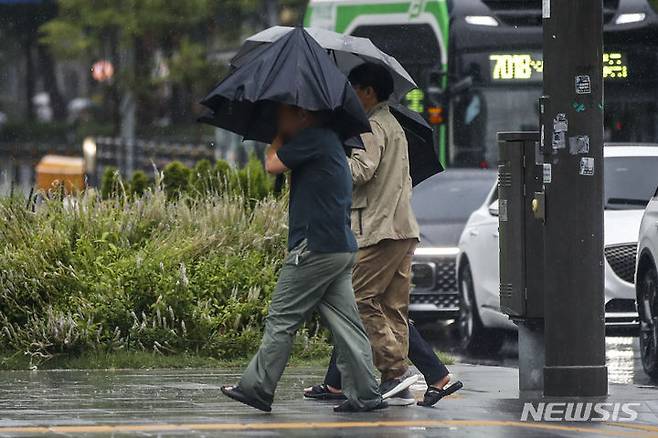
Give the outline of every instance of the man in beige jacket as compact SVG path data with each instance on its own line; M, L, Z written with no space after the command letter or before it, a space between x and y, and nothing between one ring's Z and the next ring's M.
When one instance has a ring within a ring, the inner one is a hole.
M419 228L411 207L412 182L409 172L408 144L403 129L389 110L387 102L393 91L393 80L389 72L382 66L374 64L364 64L352 70L349 76L350 81L369 116L372 133L362 135L366 150L355 150L350 160L354 187L351 220L359 248L357 260L353 273L353 285L360 314L373 348L375 366L382 372L381 392L385 397L388 392L411 385L419 376L412 374L406 365L408 350L408 312L412 257L419 239ZM406 388L389 400L389 404L411 404L415 401Z

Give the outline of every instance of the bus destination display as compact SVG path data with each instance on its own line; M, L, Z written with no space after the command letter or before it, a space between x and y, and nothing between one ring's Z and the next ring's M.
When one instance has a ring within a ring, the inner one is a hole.
M543 80L543 60L540 53L493 53L489 55L491 81L495 82L500 81L516 81L539 82ZM621 52L604 53L603 60L603 75L604 79L613 80L623 80L629 78L629 70L625 54Z

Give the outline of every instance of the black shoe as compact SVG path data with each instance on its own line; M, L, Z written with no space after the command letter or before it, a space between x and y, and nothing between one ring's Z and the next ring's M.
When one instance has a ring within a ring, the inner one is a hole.
M260 410L266 412L271 412L271 406L265 404L257 400L254 400L245 395L237 385L235 386L222 386L221 389L222 393L232 399L240 402L249 406Z
M442 389L434 388L436 387L429 386L426 392L425 392L423 401L420 401L416 404L420 406L431 407L443 398L454 393L464 387L462 381L457 381L453 383Z
M388 405L385 401L381 401L378 405L370 408L359 408L355 406L348 400L337 406L334 408L334 412L341 413L347 413L366 412L384 409L388 407Z
M321 384L310 387L304 390L304 397L317 400L346 400L346 396L342 392L338 393L330 391L326 384Z
M382 394L382 398L386 400L407 389L418 380L420 376L418 374L414 374L409 368L403 375L398 378L394 379L390 379L382 382L380 386L380 393Z

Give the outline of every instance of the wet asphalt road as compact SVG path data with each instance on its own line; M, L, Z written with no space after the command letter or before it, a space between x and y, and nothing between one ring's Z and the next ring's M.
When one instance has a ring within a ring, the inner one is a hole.
M247 437L432 437L439 436L462 437L482 436L491 437L597 437L601 436L658 437L658 392L630 385L611 385L611 399L618 401L640 401L639 419L631 424L595 423L552 423L519 421L524 402L517 398L515 369L482 365L454 365L453 369L464 382L465 388L454 396L441 401L437 408L394 407L372 413L354 414L334 414L332 404L305 400L299 396L303 387L319 381L323 370L318 368L292 368L287 370L277 392L277 398L271 414L262 413L224 398L219 391L220 384L235 382L240 370L154 370L5 372L0 378L0 437L44 436ZM412 388L416 397L420 397L424 388L421 383Z
M658 382L652 382L642 368L638 337L628 332L619 332L606 335L606 353L609 377L610 383L631 384L650 386L658 388ZM458 362L479 365L501 366L518 368L518 352L516 340L513 336L509 336L498 354L485 357L472 356L467 354L460 348L459 343L454 334L455 328L451 325L423 324L419 328L423 336L434 345L436 349L449 353Z
M240 375L239 369L203 370L19 371L0 373L0 437L50 436L229 437L427 437L441 436L458 437L484 436L488 438L532 436L597 437L601 436L658 437L658 388L646 378L641 368L636 337L611 337L607 339L610 380L610 395L606 401L639 402L638 419L632 423L556 423L519 421L524 401L518 399L517 373L514 342L508 342L496 358L477 358L464 356L444 330L423 329L425 335L442 349L450 351L460 362L449 368L465 383L465 388L453 396L442 400L436 408L397 407L366 414L334 414L332 404L305 400L300 396L303 387L321 382L324 370L320 368L288 368L279 386L272 414L261 413L225 398L219 391L220 385L234 383ZM420 399L425 388L422 382L411 387L415 396Z

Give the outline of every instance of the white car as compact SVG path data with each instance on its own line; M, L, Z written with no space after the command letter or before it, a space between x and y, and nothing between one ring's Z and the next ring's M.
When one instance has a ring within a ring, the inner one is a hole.
M412 206L420 227L420 246L416 249L412 262L412 287L410 296L409 311L410 317L417 323L456 319L459 313L459 295L456 280L456 261L458 240L471 212L483 202L496 178L496 172L492 170L474 169L450 169L433 176L414 188L412 200Z
M636 280L637 305L640 321L640 348L643 367L646 373L653 378L658 378L658 273L657 269L658 263L658 187L648 204L641 223L638 241L638 252Z
M634 281L637 246L637 239L644 208L658 185L658 145L633 145L611 144L604 147L605 211L604 215L605 267L605 317L607 326L626 327L637 327L638 317L635 302L636 295ZM457 271L461 302L458 326L463 347L472 352L493 352L499 349L504 339L503 331L517 329L510 319L500 311L499 282L498 209L497 190L494 186L484 204L471 215L460 238Z

